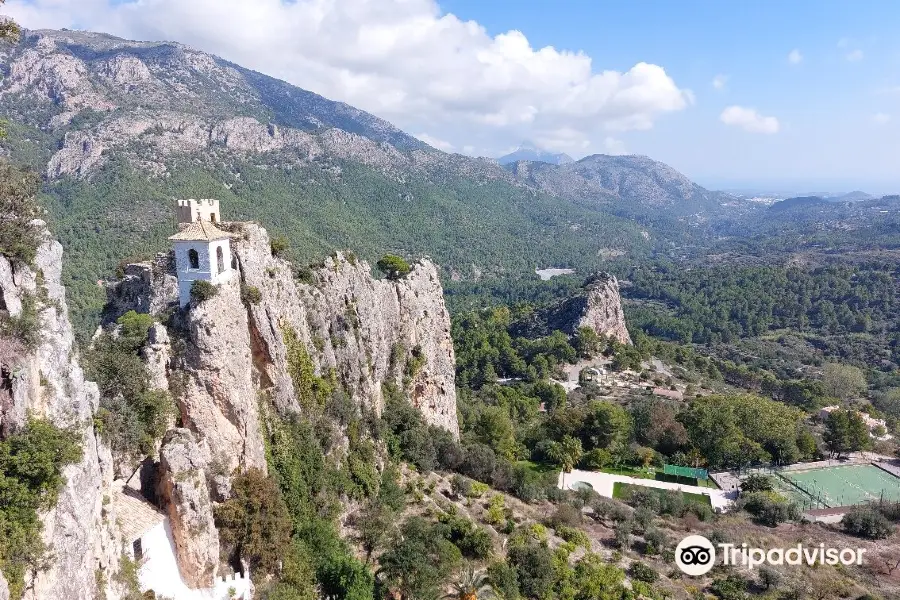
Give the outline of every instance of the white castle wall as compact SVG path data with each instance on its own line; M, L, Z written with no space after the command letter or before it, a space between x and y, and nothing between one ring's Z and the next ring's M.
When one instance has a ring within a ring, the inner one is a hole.
M236 574L216 578L213 588L201 589L191 589L183 582L177 563L175 545L168 519L166 519L141 537L143 556L138 574L140 588L142 592L152 589L158 597L170 598L174 600L250 600L252 596L252 585L249 574Z
M222 283L229 280L232 274L231 264L232 260L229 238L210 242L202 241L175 241L174 245L179 292L180 306L186 306L190 301L190 289L195 280L205 280L215 284ZM199 260L197 269L192 269L190 265L189 254L190 249L197 250ZM222 248L224 269L220 272L217 265L216 255L218 248Z

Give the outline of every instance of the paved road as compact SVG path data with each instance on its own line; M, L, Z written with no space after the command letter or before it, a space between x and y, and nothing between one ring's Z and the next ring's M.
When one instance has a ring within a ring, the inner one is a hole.
M614 483L619 482L639 486L662 489L675 490L695 494L709 495L713 509L718 511L727 509L732 503L734 494L730 494L722 490L697 486L683 485L669 482L636 478L600 472L573 470L571 473L560 473L559 484L560 489L572 489L571 485L579 481L589 483L598 494L612 498Z

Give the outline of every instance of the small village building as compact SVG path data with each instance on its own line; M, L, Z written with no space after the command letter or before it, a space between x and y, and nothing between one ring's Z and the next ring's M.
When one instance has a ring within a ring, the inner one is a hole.
M215 285L229 281L233 274L232 259L230 246L231 234L218 228L215 224L220 222L219 205L217 200L180 200L177 206L179 232L169 237L174 247L179 293L179 304L183 307L189 303L191 288L195 281L202 280Z
M116 515L125 546L125 553L138 565L138 581L141 592L153 591L157 597L175 600L251 600L253 589L249 574L234 574L216 578L213 587L202 589L190 589L182 579L177 560L177 552L168 517L140 495L136 490L126 487L115 496Z

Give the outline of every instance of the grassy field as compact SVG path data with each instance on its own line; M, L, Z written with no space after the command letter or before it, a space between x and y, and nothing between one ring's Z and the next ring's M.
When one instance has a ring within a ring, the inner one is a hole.
M704 487L712 489L718 489L718 486L711 480L702 480L695 478L690 478L667 475L659 471L652 470L649 472L641 468L629 467L609 467L600 469L601 472L631 477L639 479L647 479L700 487Z
M628 499L635 489L653 490L661 494L681 493L685 503L704 504L711 507L711 501L708 495L679 492L672 490L666 490L655 488L648 488L620 482L615 482L613 488L613 497L620 500L624 500Z

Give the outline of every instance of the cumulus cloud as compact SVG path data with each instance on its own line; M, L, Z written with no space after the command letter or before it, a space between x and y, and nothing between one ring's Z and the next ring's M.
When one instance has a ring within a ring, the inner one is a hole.
M864 52L860 49L856 49L848 53L847 53L845 57L847 61L852 62L856 62L862 60L864 57Z
M888 114L879 112L875 114L872 118L873 122L879 125L884 125L891 121L891 116Z
M549 47L534 48L524 34L514 30L491 36L481 24L443 13L435 0L296 0L288 3L281 0L140 0L9 0L4 11L27 27L80 28L103 31L131 39L180 41L386 118L408 131L423 131L460 147L466 143L485 144L485 139L469 139L488 130L496 147L527 137L572 138L564 130L581 132L565 150L578 150L593 132L649 129L665 113L682 110L692 102L688 91L680 89L662 66L640 62L626 71L602 70L588 54Z
M799 49L793 49L788 55L787 59L790 64L795 65L799 65L803 60L803 56Z
M717 90L724 90L727 84L728 76L723 74L718 74L712 79L711 85Z
M779 131L779 123L778 119L774 117L761 115L756 109L738 106L730 106L723 110L720 116L720 121L726 125L739 127L745 131L752 133L774 134Z

